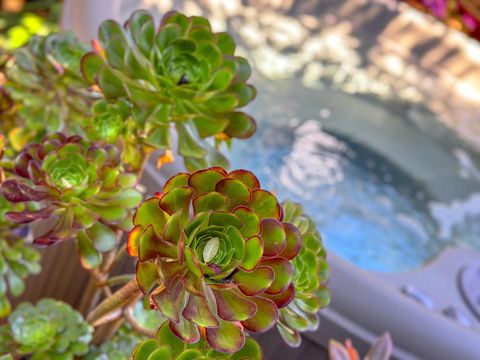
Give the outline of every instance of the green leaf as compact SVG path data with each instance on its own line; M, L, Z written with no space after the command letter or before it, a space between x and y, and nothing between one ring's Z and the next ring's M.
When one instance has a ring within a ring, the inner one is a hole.
M170 131L168 126L159 126L152 129L152 130L148 135L146 139L144 140L145 144L149 145L157 149L171 149L171 142Z
M223 32L215 34L216 40L217 45L222 52L229 55L233 55L235 51L235 46L236 48L235 42L231 35L225 32Z
M229 200L227 208L231 210L240 205L245 205L250 200L251 194L249 189L240 181L233 179L227 178L219 181L216 186L215 190L226 195Z
M258 264L263 255L263 243L262 239L258 236L252 236L246 240L245 245L245 256L241 265L244 270L250 271L254 269Z
M244 294L248 296L252 296L260 294L267 290L272 284L274 279L274 273L272 269L268 267L264 266L258 266L255 270L251 271L245 271L241 270L235 273L233 277L239 288Z
M264 257L273 257L278 255L285 249L286 243L286 235L285 231L281 222L272 218L268 218L261 221L261 226L262 230L260 235L263 241L264 247Z
M250 318L254 315L257 310L256 305L252 302L248 300L244 297L236 294L232 290L228 289L229 290L212 290L216 300L217 308L218 315L221 319L229 321L239 321L246 320Z
M228 198L224 195L217 192L211 192L207 193L204 193L196 197L193 201L193 205L194 213L197 214L204 211L209 211L224 210L228 202Z
M9 300L5 297L0 297L0 318L3 318L9 315L11 310L11 306Z
M248 330L255 332L263 332L268 330L275 325L278 319L278 310L275 304L270 300L260 297L253 297L249 299L257 305L257 311L254 316L249 319L245 321L242 321L242 325Z
M103 63L102 59L98 55L93 52L91 52L84 55L81 60L81 70L84 77L91 84L95 83L95 77L98 73Z
M161 237L163 233L165 227L170 216L166 212L160 208L159 203L159 198L154 197L144 201L138 208L134 216L133 221L134 225L140 225L145 228L151 224L157 236Z
M251 137L255 133L256 129L256 124L254 120L250 117L244 113L240 112L229 113L229 122L227 126L224 131L228 136L243 139Z
M102 258L98 251L95 248L92 243L92 242L85 232L82 231L77 234L77 247L80 257L81 262L83 267L87 269L95 269L100 265Z
M132 355L134 360L141 360L148 359L149 355L150 355L156 350L159 345L157 341L154 339L150 339L143 342L135 348Z
M198 131L200 137L205 138L218 134L224 131L228 124L230 120L227 118L223 118L200 116L198 116L193 119L193 123Z
M239 326L232 322L222 321L218 328L206 328L206 338L209 344L218 351L226 353L234 353L240 350L243 346L245 341L245 337L243 331Z
M178 135L178 151L182 156L199 158L204 157L208 152L200 145L192 132L192 129L182 122L176 123L176 128Z
M89 237L92 241L95 249L101 252L107 252L115 248L117 242L116 239L116 235L114 231L105 225L99 222L98 222L86 230Z
M259 217L259 219L271 218L278 219L281 214L281 209L279 204L275 196L271 193L265 190L257 189L252 192L252 196L251 200L248 205Z
M273 269L275 275L273 283L270 287L266 292L273 295L281 293L287 289L292 281L294 272L292 266L290 262L282 258L273 258L275 259L263 260L262 262L262 266L267 266Z
M215 316L212 314L205 299L199 296L191 294L189 297L188 303L182 313L183 317L188 320L202 327L215 327L219 326L219 323Z
M188 180L188 185L193 188L197 195L214 191L218 182L223 179L224 179L226 174L222 170L224 169L214 168L198 170L191 174Z
M98 84L106 98L116 98L121 97L127 95L125 90L122 82L110 69L106 67L102 67L98 74Z
M188 213L188 211L193 194L192 188L175 188L161 195L160 202L160 207L164 210L171 215L181 209Z
M98 36L103 46L107 47L109 42L114 38L123 39L126 43L125 35L122 27L118 23L113 20L106 20L99 26Z

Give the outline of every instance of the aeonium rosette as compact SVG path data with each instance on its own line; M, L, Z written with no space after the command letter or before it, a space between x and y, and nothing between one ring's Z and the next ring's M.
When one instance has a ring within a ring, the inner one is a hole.
M19 223L29 223L37 219L53 218L54 226L44 234L35 238L34 243L42 245L49 245L58 241L76 238L83 265L89 269L99 265L101 258L99 253L111 250L116 244L116 229L126 228L132 209L141 201L141 193L135 189L137 178L135 174L124 172L120 162L120 154L114 146L93 144L77 136L67 137L59 132L44 137L41 143L28 145L16 158L14 169L17 177L2 182L1 190L6 199L14 203L24 202L35 205L38 209L19 212L10 212L5 215L9 220Z
M282 204L284 212L284 220L297 226L301 233L303 241L300 252L292 262L295 271L293 282L296 292L295 298L288 306L281 309L277 328L283 339L291 346L299 346L301 342L300 332L317 330L319 324L318 311L327 306L330 300L330 293L326 284L329 277L329 267L326 261L326 255L321 236L316 227L315 223L308 215L304 214L302 205L285 200Z
M244 329L253 332L263 332L275 325L279 315L279 309L288 305L295 297L292 261L300 250L302 241L300 232L294 225L282 222L283 211L274 195L262 189L256 177L250 171L238 170L228 173L221 168L210 168L190 173L181 173L171 178L165 185L162 192L142 203L134 215L134 227L129 235L127 250L130 255L138 257L137 270L137 281L143 292L149 295L152 305L160 310L169 320L169 327L176 336L188 343L198 342L201 333L214 350L222 352L235 352L241 348L245 340Z
M235 55L235 43L232 37L224 32L214 32L207 18L196 16L191 17L175 12L165 13L158 27L148 12L141 10L135 12L123 26L112 20L103 21L99 29L99 41L94 43L94 51L85 55L82 60L82 71L86 79L99 88L107 100L116 101L120 99L128 100L132 106L132 114L144 144L161 150L171 150L170 132L172 125L178 134L178 153L183 156L187 169L195 170L214 165L225 166L228 162L218 149L221 142L228 142L233 138L249 138L256 130L255 121L240 109L254 99L256 92L253 86L247 83L252 71L246 59Z

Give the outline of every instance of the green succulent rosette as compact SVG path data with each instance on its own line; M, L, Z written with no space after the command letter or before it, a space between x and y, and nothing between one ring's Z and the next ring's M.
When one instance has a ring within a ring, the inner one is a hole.
M84 140L78 136L69 137L56 133L43 138L41 144L29 144L17 157L14 169L17 177L3 182L0 188L6 199L13 203L34 203L38 209L5 213L8 220L18 223L26 223L41 219L53 219L54 224L46 233L35 238L33 242L40 245L48 245L61 241L76 238L83 266L87 268L96 268L101 262L101 253L112 250L116 245L116 230L127 229L133 209L141 200L141 194L136 188L137 175L123 171L118 150L113 145L97 145Z
M300 231L293 225L282 221L282 209L274 195L262 189L256 177L250 171L238 170L229 173L218 167L187 173L180 173L168 180L161 193L143 202L138 208L134 216L134 229L130 232L127 244L127 253L138 258L137 269L137 281L143 292L149 296L153 307L158 308L169 321L169 327L179 338L188 343L194 343L200 339L200 333L204 331L206 340L216 351L233 353L241 348L245 339L244 330L252 332L263 332L274 326L278 319L278 309L287 306L295 296L293 280L294 270L291 262L299 252L302 241Z
M95 102L92 107L93 116L86 121L86 133L89 139L93 141L101 141L116 145L122 149L122 162L130 169L137 172L143 165L144 160L146 159L148 150L143 146L139 146L143 140L142 140L135 122L131 114L131 106L129 102L124 100L120 100L110 103L103 99Z
M73 134L82 134L82 123L89 116L93 93L89 89L89 84L83 79L80 69L80 59L87 50L72 34L53 34L46 36L33 36L25 46L15 50L12 57L6 65L5 73L7 80L4 86L8 93L15 103L17 120L17 125L30 140L37 140L47 132L61 131Z
M8 325L0 331L0 340L7 341L9 348L8 350L20 355L27 356L33 360L72 360L77 356L85 355L88 351L88 345L92 338L93 328L86 323L81 315L65 303L51 299L42 299L34 306L29 303L21 303L8 318Z
M28 246L24 241L28 234L28 228L13 224L4 217L6 213L13 210L19 210L20 205L13 205L0 195L0 318L8 316L11 310L11 306L7 296L8 293L14 296L20 296L25 290L25 286L24 279L30 275L39 273L41 268L40 265L40 254L35 250Z
M159 149L168 150L172 148L170 134L172 126L178 134L178 152L184 159L186 167L190 170L200 169L213 165L224 166L229 163L217 149L223 141L229 143L231 138L248 138L257 130L254 120L238 109L249 103L256 95L255 89L247 83L252 70L245 59L235 55L235 41L226 33L214 33L207 19L195 16L191 17L175 12L164 15L157 30L151 15L145 11L136 11L123 27L112 19L105 22L99 28L99 42L92 53L85 55L82 61L82 70L86 79L98 85L105 97L110 100L127 99L132 105L132 115L146 145Z
M308 216L303 213L302 205L288 201L285 201L282 205L284 213L284 220L296 226L301 232L303 240L302 246L298 255L292 262L295 273L293 279L296 293L295 298L289 305L281 309L277 328L284 340L291 346L296 347L300 345L301 341L300 332L317 330L319 324L318 311L327 306L330 300L330 294L326 284L329 277L329 269L326 259L326 255L321 236L317 230L315 222Z
M228 354L217 352L203 339L193 344L187 344L178 339L167 324L163 324L160 328L155 339L146 340L139 344L133 351L132 356L132 360L155 360L159 359L166 360L187 360L191 359L200 360L214 359L219 360L262 360L262 355L260 347L254 339L248 337L240 350L233 354Z

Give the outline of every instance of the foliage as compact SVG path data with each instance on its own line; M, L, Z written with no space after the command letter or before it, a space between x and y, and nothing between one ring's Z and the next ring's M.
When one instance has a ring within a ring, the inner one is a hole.
M227 161L216 148L222 142L232 138L247 138L255 132L256 126L252 118L237 110L250 102L255 96L255 89L246 83L250 75L250 67L245 59L234 55L235 43L228 33L214 33L208 21L200 17L190 17L174 12L164 15L156 32L152 16L144 11L136 11L125 24L125 28L111 20L104 22L99 29L99 43L94 51L84 56L82 63L82 69L86 79L98 85L106 99L115 102L126 98L132 105L132 114L140 141L156 149L171 149L170 129L173 124L178 135L178 153L184 157L186 168L198 169L213 165L225 166ZM216 147L204 139L213 137L216 142Z
M300 332L316 330L319 324L318 311L328 305L330 299L330 295L326 285L329 274L328 264L325 260L326 256L320 233L316 230L316 225L312 219L303 213L303 209L301 205L287 201L282 204L284 213L284 217L283 221L288 222L299 228L303 238L302 247L299 254L292 262L295 273L293 279L293 283L295 287L295 298L287 307L280 309L280 317L277 328L285 341L291 346L299 346L301 342Z
M393 350L393 346L391 338L389 333L385 333L375 341L364 358L364 360L389 360ZM360 360L360 357L357 351L352 345L350 340L345 341L345 346L334 340L330 340L329 345L329 354L330 360Z
M0 318L7 316L11 310L11 306L7 296L8 291L14 296L19 296L24 292L25 288L24 280L28 275L40 273L40 263L39 265L40 256L38 252L23 242L29 229L13 224L5 219L5 213L19 207L11 204L0 194Z
M261 351L257 342L251 338L247 338L242 348L236 353L231 355L217 352L211 348L207 342L203 339L196 343L192 344L187 344L183 342L175 336L166 323L160 327L155 339L149 339L139 344L135 349L133 353L133 360L155 360L159 359L166 360L186 360L191 359L200 360L213 359L224 360L228 359L237 360L245 359L254 360L258 360L262 359Z
M53 34L46 36L33 36L25 46L14 51L12 59L6 65L5 73L7 80L5 87L11 99L13 99L18 119L16 126L16 137L23 140L12 144L18 151L24 143L30 141L37 141L47 132L63 131L72 134L83 134L81 125L90 114L90 106L93 99L90 91L80 72L80 59L86 50L72 34ZM11 130L2 128L2 131Z
M301 233L294 225L282 222L282 209L274 195L262 189L256 177L246 170L238 170L228 173L221 168L212 168L191 173L180 173L166 182L162 193L141 203L134 216L134 228L129 235L127 250L130 255L138 257L137 280L142 290L150 296L151 301L170 321L170 327L175 334L184 341L190 343L196 342L200 336L199 328L205 328L207 342L216 350L224 352L237 352L244 344L244 329L253 332L263 332L274 326L278 319L278 309L286 306L294 299L293 270L291 262L299 252L301 245Z
M93 347L85 358L85 360L108 360L112 359L119 360L126 360L130 359L130 355L137 344L146 339L145 336L143 336L134 331L128 324L123 324L116 334L109 340L97 347Z
M48 22L45 18L30 12L22 13L15 24L9 23L10 14L0 19L0 31L4 32L4 34L0 34L0 48L8 50L18 48L24 45L33 35L47 35L58 28L52 23Z
M6 350L21 355L31 355L32 360L74 359L74 357L86 354L93 330L84 320L82 316L68 305L62 302L49 299L43 299L34 306L28 303L23 303L16 308L8 318L8 323L0 331L0 344L6 344L1 350Z
M41 209L18 212L8 212L6 215L9 220L19 223L28 223L35 220L56 217L55 225L46 233L34 239L35 244L49 245L58 241L76 238L83 264L86 268L96 268L101 260L100 252L111 251L116 245L116 237L115 230L128 227L129 212L141 199L141 195L135 188L137 178L135 174L123 172L118 150L110 145L91 144L78 136L67 137L59 133L44 137L41 144L29 144L18 156L15 162L15 171L17 178L8 179L2 183L1 190L6 198L13 203L36 201L44 205Z

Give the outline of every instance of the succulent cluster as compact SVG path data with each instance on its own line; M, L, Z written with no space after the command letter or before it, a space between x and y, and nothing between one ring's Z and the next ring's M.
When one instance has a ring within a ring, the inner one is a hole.
M162 192L142 203L134 215L134 228L129 235L127 250L130 255L138 257L137 280L142 290L150 296L151 301L169 320L169 326L176 335L188 344L198 341L201 331L205 330L207 342L216 350L223 352L234 352L240 349L244 342L244 329L253 332L264 332L275 325L279 315L278 309L287 306L295 296L292 261L300 250L302 241L300 231L292 224L282 222L283 211L274 195L262 189L256 177L250 171L238 170L228 173L221 168L211 168L191 173L180 173L166 182Z
M133 360L154 360L158 359L167 360L189 360L187 359L203 360L212 359L225 360L229 359L234 360L262 360L262 354L257 342L251 338L247 338L245 343L239 351L234 354L228 354L220 353L211 348L207 342L203 340L193 344L187 344L178 339L173 333L167 324L163 324L160 328L155 339L146 340L138 345L132 353Z
M96 49L83 57L82 66L83 74L87 80L98 85L106 99L113 101L127 99L132 105L132 116L144 144L159 149L171 149L170 130L173 125L178 135L178 153L183 156L188 169L198 169L213 165L226 165L227 161L217 148L221 142L234 138L247 138L255 132L256 126L252 118L238 110L252 100L256 94L255 89L247 83L251 71L247 60L234 55L235 44L231 36L226 33L214 33L207 19L200 17L190 17L174 12L164 15L157 30L151 15L144 11L136 11L123 27L113 20L105 21L99 29L99 42ZM117 120L112 120L113 126L117 127ZM213 138L216 145L206 139Z
M19 296L24 292L25 288L24 280L28 275L40 273L40 256L38 252L24 243L24 239L27 235L28 229L12 223L6 220L5 213L14 209L18 208L18 206L14 206L7 201L4 197L0 195L0 318L9 315L11 308L10 303L7 297L7 292L14 296Z
M3 326L0 331L0 350L24 356L29 356L33 360L52 360L56 359L73 360L75 356L85 355L88 350L88 345L91 339L93 330L84 320L82 316L68 305L62 302L49 299L43 299L34 306L28 303L21 303L8 318L8 325Z
M293 282L295 289L295 299L287 306L281 309L277 328L283 339L291 346L299 346L301 342L300 332L316 330L319 324L318 311L327 306L330 300L330 294L326 285L329 275L329 269L326 259L326 255L320 235L313 220L303 213L302 205L286 201L282 204L284 216L283 221L293 224L301 231L303 241L301 249L298 255L292 262L294 270Z
M27 223L39 219L51 218L56 219L54 226L46 233L34 239L34 244L49 245L58 241L76 238L83 265L88 268L94 268L100 263L101 257L99 252L105 252L114 248L116 244L115 229L127 227L131 209L139 203L142 197L135 187L137 180L136 175L122 171L119 152L116 148L110 145L97 145L84 140L78 136L69 137L56 133L43 138L41 144L29 144L18 156L15 162L15 172L19 177L5 180L0 187L4 196L13 203L32 202L42 204L42 208L35 210L25 210L21 212L8 212L6 215L9 220L19 223Z
M16 130L31 141L36 141L47 132L63 131L73 134L82 134L81 124L90 113L90 105L93 99L87 83L80 74L80 60L86 49L72 34L53 34L46 36L33 36L26 45L14 51L12 58L7 64L5 72L7 79L4 87L15 104L16 113L18 117Z

